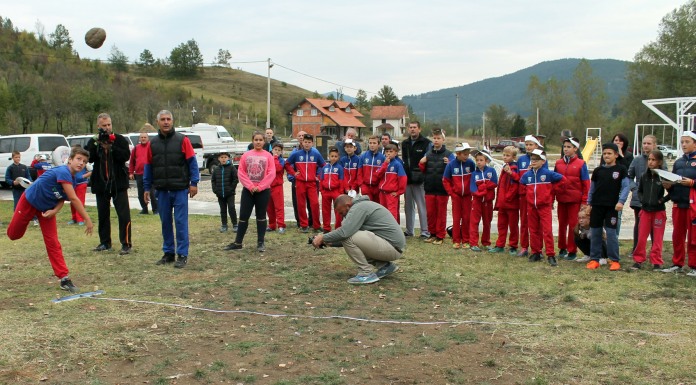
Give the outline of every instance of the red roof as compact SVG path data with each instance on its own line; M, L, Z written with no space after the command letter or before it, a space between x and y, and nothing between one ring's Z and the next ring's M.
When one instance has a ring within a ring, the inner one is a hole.
M373 106L371 113L371 119L375 120L388 119L400 119L405 116L408 116L407 106Z
M321 99L307 98L306 100L322 114L328 117L335 122L338 126L347 127L367 127L357 118L364 117L350 102ZM334 111L330 111L330 106L334 106ZM350 112L346 112L346 108L350 107Z

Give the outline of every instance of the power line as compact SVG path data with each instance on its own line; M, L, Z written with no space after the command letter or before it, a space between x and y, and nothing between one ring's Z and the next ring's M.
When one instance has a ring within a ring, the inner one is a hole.
M273 64L295 73L311 78L317 80L341 87L351 89L358 91L362 90L363 91L370 94L377 95L377 92L367 91L366 90L348 86L316 77L299 71L285 66L276 62L273 62Z

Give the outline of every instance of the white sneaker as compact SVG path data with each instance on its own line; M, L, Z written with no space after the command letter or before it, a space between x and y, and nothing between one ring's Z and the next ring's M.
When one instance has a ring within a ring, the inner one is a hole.
M33 226L39 226L39 223L37 219L34 219L33 222Z
M674 265L674 266L667 268L660 270L665 273L677 273L682 272L682 267Z
M584 256L575 260L576 262L583 263L589 262L591 260L590 256L586 255L584 255Z
M607 263L607 259L605 258L600 258L599 261L600 265L606 265Z
M685 275L691 277L696 277L696 269L693 269L688 273Z

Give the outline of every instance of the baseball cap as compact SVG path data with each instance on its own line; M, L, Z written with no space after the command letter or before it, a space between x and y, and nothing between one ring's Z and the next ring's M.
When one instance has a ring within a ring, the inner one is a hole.
M535 136L531 135L527 135L524 139L525 142L530 141L534 143L541 148L543 148L543 146Z
M471 150L472 147L466 142L461 143L457 144L454 150L455 152L459 152L469 150Z

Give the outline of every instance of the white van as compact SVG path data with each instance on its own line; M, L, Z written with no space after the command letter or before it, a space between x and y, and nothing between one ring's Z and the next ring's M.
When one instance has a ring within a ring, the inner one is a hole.
M0 137L0 183L4 186L9 186L5 180L5 174L7 169L12 163L12 152L16 150L21 153L21 163L30 166L36 155L41 154L46 155L48 161L52 163L52 153L59 147L64 146L69 148L68 142L63 135L55 134L24 134L20 135L12 135ZM30 168L31 177L36 179L36 171Z

